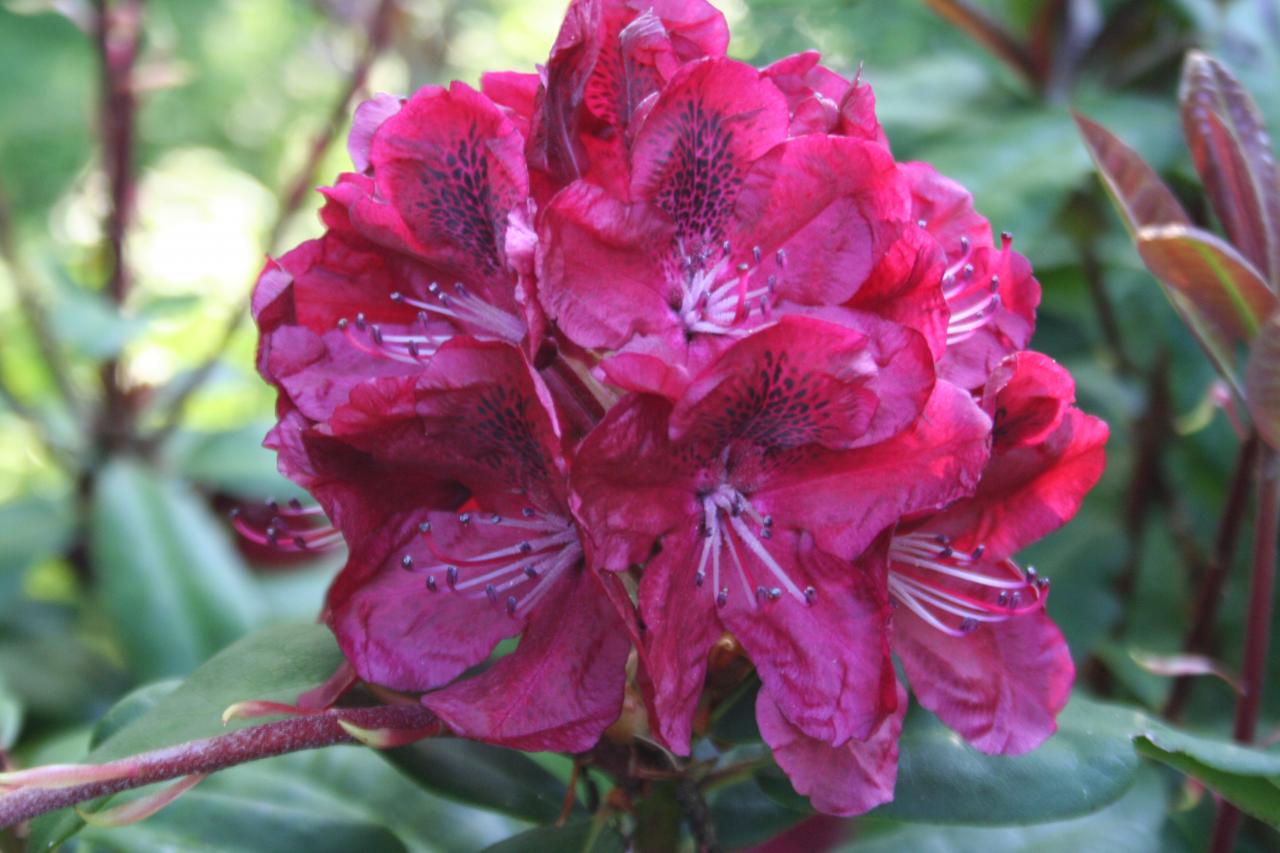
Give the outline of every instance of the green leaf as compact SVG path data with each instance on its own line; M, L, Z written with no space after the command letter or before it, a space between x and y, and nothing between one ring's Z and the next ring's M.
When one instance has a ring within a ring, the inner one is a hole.
M264 760L217 773L158 814L134 826L115 829L86 828L75 840L75 853L109 849L150 853L174 849L249 853L287 850L356 851L374 850L467 853L506 836L519 827L513 821L441 800L423 792L368 750L348 745Z
M24 496L0 506L0 529L5 532L0 538L0 617L22 602L21 589L24 574L31 565L46 556L60 552L71 534L75 515L70 501L66 498Z
M1272 448L1280 448L1280 313L1270 316L1250 350L1245 372L1245 390L1247 405L1255 426L1265 442Z
M869 818L859 821L859 838L840 849L841 853L886 853L909 850L915 853L1027 853L1078 853L1095 850L1110 853L1148 853L1169 848L1162 834L1168 797L1160 775L1148 767L1124 796L1112 804L1093 813L1076 818L1027 826L990 828L962 827L940 828L920 825L909 825Z
M1246 775L1225 771L1200 760L1185 752L1164 750L1149 738L1139 738L1136 742L1138 751L1145 756L1158 760L1191 777L1195 778L1245 812L1268 823L1275 828L1280 829L1280 773L1272 777Z
M98 594L115 628L131 670L146 680L189 673L210 655L247 632L260 616L259 604L247 569L227 540L226 531L187 486L160 476L135 461L115 461L101 471L93 498L90 531L91 558L100 581Z
M721 842L729 848L749 847L767 841L814 814L807 801L795 792L781 772L775 768L760 772L742 782L717 789L708 797L710 810Z
M291 497L302 497L304 493L277 472L276 454L261 445L272 423L256 421L234 429L210 433L178 432L171 442L174 467L185 476L204 486L244 497L274 498L282 502Z
M551 823L559 817L566 795L566 787L549 772L520 752L464 740L432 739L380 753L410 778L426 789L462 803L478 806L534 823Z
M224 726L220 716L228 706L248 698L291 703L301 693L325 681L344 660L329 630L325 626L288 624L264 629L228 648L203 665L171 693L157 699L154 705L101 741L83 760L87 762L102 762L181 743L206 738L261 722L257 720L234 720ZM42 849L75 833L83 824L74 813L63 810L35 820L32 837L35 848ZM107 717L119 720L130 715L129 708L152 697L134 693Z
M1231 241L1273 285L1280 286L1280 175L1277 171L1269 134L1256 104L1234 76L1217 60L1197 50L1186 55L1179 95L1185 135L1191 153L1216 213Z
M120 699L99 721L94 727L91 733L89 748L94 749L115 734L135 722L180 687L183 682L179 679L170 679L151 683L138 688Z
M943 823L980 824L1029 823L1084 815L1118 799L1132 783L1140 763L1113 708L1076 696L1059 717L1059 731L1039 748L1022 756L988 756L977 751L927 713L910 713L901 739L899 769L895 800L872 813L901 820Z
M53 326L64 343L84 356L97 359L116 357L127 344L146 329L146 322L140 317L126 315L99 293L82 289L69 281L60 286L60 296L52 312Z
M561 827L541 827L527 831L485 848L485 853L542 853L547 850L559 853L623 853L627 847L622 837L613 827L602 822L589 820L566 824Z

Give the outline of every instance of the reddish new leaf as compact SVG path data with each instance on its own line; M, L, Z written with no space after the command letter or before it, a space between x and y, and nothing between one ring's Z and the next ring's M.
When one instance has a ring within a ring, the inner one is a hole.
M1277 299L1253 265L1227 243L1211 233L1190 226L1165 225L1140 228L1138 232L1138 249L1147 267L1169 290L1186 300L1197 320L1229 347L1236 342L1247 342L1253 339L1264 321L1276 309Z
M1280 448L1280 314L1273 314L1267 321L1250 350L1245 378L1248 407L1259 433L1271 448Z
M1176 224L1190 225L1190 220L1173 194L1138 154L1105 128L1076 112L1074 116L1088 150L1128 229L1132 233L1145 226Z
M1184 65L1179 97L1186 140L1212 204L1232 243L1276 286L1280 283L1280 183L1269 136L1257 106L1237 80L1218 61L1199 51L1191 51Z

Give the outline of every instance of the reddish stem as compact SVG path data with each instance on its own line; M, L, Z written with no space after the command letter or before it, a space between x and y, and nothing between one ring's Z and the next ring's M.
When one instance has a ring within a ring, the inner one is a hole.
M388 729L398 731L421 730L437 722L432 714L419 704L336 710L322 714L295 717L239 730L227 734L168 747L123 759L104 766L119 767L120 775L115 778L62 788L22 788L0 797L0 827L12 826L53 810L154 783L201 773L209 773L239 764L287 753L352 742L356 739L339 724L340 719L366 730Z
M1200 654L1209 652L1211 635L1221 603L1223 589L1233 564L1259 444L1256 435L1250 435L1241 446L1239 450L1227 500L1220 517L1211 563L1203 579L1196 603L1196 612L1184 646L1187 653ZM1175 680L1163 716L1175 722L1181 715L1189 698L1194 680L1192 676L1181 676Z
M1252 742L1256 733L1265 679L1273 603L1278 529L1280 525L1280 454L1268 447L1263 447L1259 455L1258 470L1258 496L1248 613L1242 673L1243 692L1237 704L1234 731L1235 739L1243 743ZM1240 811L1224 800L1220 806L1211 847L1216 853L1226 853L1233 848L1241 817Z

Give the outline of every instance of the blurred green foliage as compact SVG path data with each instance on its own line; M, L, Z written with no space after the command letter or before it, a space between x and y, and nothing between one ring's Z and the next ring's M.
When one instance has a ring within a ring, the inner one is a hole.
M240 634L270 622L314 616L340 556L284 563L238 547L220 513L237 504L295 495L259 443L271 421L272 393L252 372L253 332L246 322L219 348L266 254L319 232L314 194L280 224L282 191L296 178L365 44L368 0L148 0L141 62L136 220L128 243L135 286L119 309L104 297L103 219L108 199L96 143L97 58L83 24L87 1L1 0L0 34L0 382L15 399L0 402L0 746L22 763L83 755L85 728L134 685L187 672ZM1131 652L1174 654L1183 642L1237 445L1226 416L1208 404L1213 372L1146 273L1100 191L1067 109L1072 105L1113 130L1163 172L1198 217L1208 222L1180 136L1174 94L1182 50L1198 44L1219 55L1257 95L1274 132L1280 127L1280 4L1263 0L1106 0L1089 4L1103 33L1057 90L1036 87L921 2L737 0L725 3L737 57L760 63L816 45L834 68L869 80L899 159L926 159L973 190L980 209L1033 263L1045 291L1035 345L1073 371L1081 406L1112 424L1108 472L1073 523L1027 555L1054 583L1050 611L1067 634L1085 689L1157 713L1171 682L1138 666ZM365 753L341 751L279 759L228 773L137 828L83 833L76 849L158 850L207 826L228 849L478 849L522 825L433 797ZM1212 803L1175 773L1149 766L1129 792L1101 812L1031 827L941 830L879 818L863 821L851 850L1199 849L1207 834ZM559 22L562 4L504 0L402 0L389 47L372 66L369 90L399 92L457 77L475 84L484 68L531 68L546 55ZM142 458L121 458L96 443L92 423L102 359L116 358L143 432L162 427L185 380L214 354L217 365L181 411L177 428ZM754 783L712 801L734 840L751 844L793 823ZM1233 695L1224 683L1201 679L1185 719L1207 733L1229 733ZM1214 648L1230 667L1240 647L1246 589L1242 570L1232 574ZM67 368L72 401L60 395L20 292L34 293ZM1029 32L1047 2L990 0L980 5L1014 32ZM317 183L347 164L341 133L317 165ZM1280 738L1280 688L1266 696L1263 738ZM1263 850L1276 839L1255 826L1241 843ZM1280 654L1272 655L1272 685L1280 684Z

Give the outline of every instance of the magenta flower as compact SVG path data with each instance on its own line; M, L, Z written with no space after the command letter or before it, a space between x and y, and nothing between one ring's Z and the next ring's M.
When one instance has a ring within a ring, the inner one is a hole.
M987 753L1016 754L1035 748L1056 729L1055 717L1066 704L1075 670L1065 640L1044 611L1049 579L1012 561L1013 553L1069 521L1103 470L1107 426L1071 406L1075 388L1067 372L1043 355L1026 351L1008 359L990 379L984 402L995 418L993 451L976 493L938 513L922 514L898 526L889 548L888 589L894 603L892 645L918 701L977 748ZM902 714L888 720L870 738L833 748L789 721L761 691L757 712L762 731L798 791L812 797L816 808L835 814L856 814L891 799L896 769L896 733Z
M628 686L649 711L637 734L688 755L696 738L711 649L727 632L740 643L761 681L756 718L777 762L821 811L855 814L891 798L907 694L895 675L895 653L919 702L983 751L1024 752L1051 734L1074 675L1064 641L1043 611L1047 582L1012 562L1017 550L1068 520L1101 471L1106 426L1073 408L1070 376L1044 357L1027 351L1040 292L1029 266L974 210L968 193L924 164L897 164L877 119L871 87L833 72L807 51L760 69L726 58L727 30L722 15L702 0L574 0L545 68L484 75L479 92L461 83L372 99L357 110L349 144L354 169L324 190L323 235L268 263L254 296L261 374L278 388L278 423L268 438L286 474L309 490L319 506L283 509L258 538L303 550L345 540L349 558L330 589L323 616L362 681L417 696L455 734L528 750L588 751L619 716ZM514 652L494 657L500 642L519 637Z
M986 458L989 422L970 397L944 383L933 387L928 350L919 336L902 330L874 337L822 321L790 316L737 342L695 380L679 403L638 395L617 406L582 446L573 477L587 528L598 546L601 567L617 571L645 563L638 596L658 732L673 750L688 751L692 714L702 687L708 649L726 629L738 637L760 673L765 689L792 722L813 737L834 744L867 737L895 706L887 647L885 552L862 555L880 533L903 514L940 507L971 490Z

